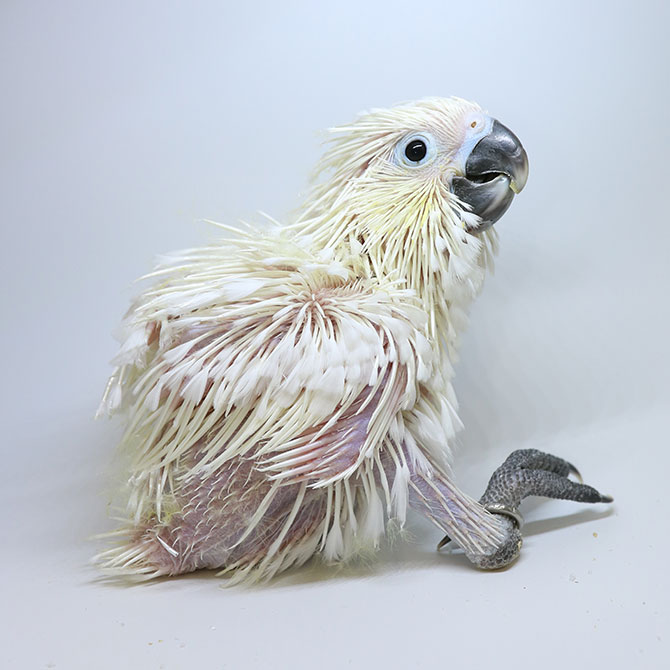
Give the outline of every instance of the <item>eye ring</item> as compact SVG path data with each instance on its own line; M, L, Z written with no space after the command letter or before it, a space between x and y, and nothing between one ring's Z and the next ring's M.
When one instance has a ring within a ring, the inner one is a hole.
M396 161L401 164L410 167L419 167L424 165L431 161L435 156L437 152L436 143L433 137L426 133L414 133L405 137L397 144L395 152Z

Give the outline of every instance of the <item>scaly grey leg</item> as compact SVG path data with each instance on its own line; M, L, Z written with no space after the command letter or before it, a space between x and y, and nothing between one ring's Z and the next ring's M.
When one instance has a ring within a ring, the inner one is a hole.
M601 494L593 487L583 484L579 472L572 464L558 457L533 449L514 451L493 474L484 493L479 502L489 512L506 517L509 534L503 545L494 553L476 562L481 568L496 569L509 564L518 556L522 541L520 529L523 521L518 509L522 500L529 496L539 496L590 503L613 502L611 496ZM446 544L452 539L446 535L439 544L438 549ZM567 478L571 474L578 476L580 483Z

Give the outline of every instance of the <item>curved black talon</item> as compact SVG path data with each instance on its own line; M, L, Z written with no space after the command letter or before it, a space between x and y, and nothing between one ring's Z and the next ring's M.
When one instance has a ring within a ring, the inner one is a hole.
M440 549L450 542L451 542L451 538L447 535L446 534L438 544L436 549L439 551Z
M515 524L517 529L521 529L524 524L524 519L520 512L515 508L511 508L503 504L497 503L494 503L485 505L485 509L492 514L498 514L509 517Z

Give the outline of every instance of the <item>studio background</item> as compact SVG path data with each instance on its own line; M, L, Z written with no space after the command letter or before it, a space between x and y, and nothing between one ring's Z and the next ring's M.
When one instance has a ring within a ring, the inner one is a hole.
M668 4L663 2L281 2L4 2L0 6L0 206L2 229L2 510L0 662L6 668L148 668L537 667L659 668L668 662L667 507L669 385L668 118L669 91ZM477 101L521 137L531 160L530 182L497 227L502 245L495 269L472 312L455 381L465 427L456 449L457 482L478 497L492 472L512 449L538 447L577 463L587 482L616 497L611 509L551 501L525 502L526 537L520 562L502 573L479 573L463 557L435 553L439 532L417 518L409 526L415 541L382 550L378 561L335 570L309 565L258 589L224 589L212 572L132 588L104 582L86 562L98 547L88 537L113 527L106 508L119 423L93 420L117 345L111 336L134 293L133 280L150 269L156 254L212 241L221 232L202 221L260 220L258 210L286 220L298 205L320 151L320 130L350 120L358 111L431 95L456 95Z

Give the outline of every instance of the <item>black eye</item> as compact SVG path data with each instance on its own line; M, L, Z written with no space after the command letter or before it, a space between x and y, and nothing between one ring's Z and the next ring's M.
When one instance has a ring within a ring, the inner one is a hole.
M405 155L407 159L413 162L420 162L427 155L427 147L425 142L420 139L413 139L405 146Z

